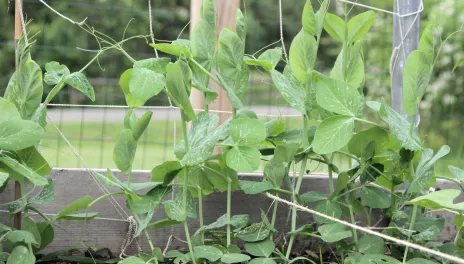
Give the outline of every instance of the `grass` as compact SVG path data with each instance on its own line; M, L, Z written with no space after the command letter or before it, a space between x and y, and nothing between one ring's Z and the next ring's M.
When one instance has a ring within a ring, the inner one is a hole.
M81 123L66 123L62 123L59 128L86 163L86 165L80 163L67 144L60 137L56 129L52 125L48 124L45 138L41 144L41 150L43 154L53 167L69 167L73 168L78 167L101 168L115 168L112 158L112 154L114 146L114 142L119 132L123 127L122 123ZM150 169L164 161L174 159L173 149L174 139L174 121L152 121L143 136L139 140L138 147L134 162L134 169ZM180 122L176 122L178 135L181 130Z
M60 129L84 160L87 165L81 164L68 146L60 137L53 125L48 124L46 137L41 144L42 153L53 167L82 168L86 167L93 168L115 168L112 158L114 142L119 132L123 127L123 121L119 123L67 123L61 123ZM146 131L140 140L134 162L134 169L150 170L165 161L176 159L173 153L174 139L174 120L162 121L151 121ZM459 134L458 123L446 121L429 120L425 119L420 129L428 134L422 133L421 138L427 138L426 143L427 147L432 148L435 152L444 144L449 144L451 148L451 153L436 163L435 170L436 174L442 176L449 175L448 164L462 168L462 158L464 147L464 143ZM302 126L299 119L283 119L288 129ZM308 170L322 172L326 171L326 167L314 162L309 164ZM341 171L348 168L347 160L336 156L336 163ZM176 121L176 141L182 138L181 132L182 130L180 121Z

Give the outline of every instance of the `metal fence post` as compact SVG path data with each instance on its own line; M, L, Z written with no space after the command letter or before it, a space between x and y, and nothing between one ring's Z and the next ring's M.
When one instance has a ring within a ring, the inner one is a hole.
M420 37L420 14L401 17L397 15L394 15L393 20L393 53L391 69L392 69L391 75L392 81L391 92L392 108L406 118L402 105L402 84L403 72L406 60L410 53L418 48ZM398 14L406 14L413 13L419 10L421 4L421 0L394 0L394 12Z

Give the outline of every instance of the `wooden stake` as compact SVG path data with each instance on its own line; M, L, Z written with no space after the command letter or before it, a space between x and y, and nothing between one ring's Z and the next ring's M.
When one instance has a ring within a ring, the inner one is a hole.
M20 15L20 11L18 7L18 3L22 8L22 0L14 0L15 16L15 31L14 35L15 47L15 51L16 51L18 47L18 43L21 37L22 33L22 28ZM22 221L21 212L19 212L14 215L13 223L13 227L19 230L21 229L21 223ZM19 182L15 180L15 186L14 199L17 200L21 199L21 186ZM19 61L15 59L16 63L15 68L18 69L19 65L18 66Z
M240 0L230 0L226 1L222 0L213 1L218 16L217 31L217 37L224 27L235 28L235 23L236 9L240 7ZM211 104L209 109L213 110L232 111L232 107L228 101L226 92L212 81L210 81L210 85L214 91L218 93L217 99ZM200 14L201 5L204 0L191 0L191 16L190 33L192 33L193 29L198 21L201 19ZM202 93L195 89L193 89L190 97L193 108L202 109L204 108L204 97ZM220 122L221 123L231 116L231 114L219 114Z

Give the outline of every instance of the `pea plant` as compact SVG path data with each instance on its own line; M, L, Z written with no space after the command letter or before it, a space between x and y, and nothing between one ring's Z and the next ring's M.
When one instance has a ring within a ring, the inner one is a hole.
M0 263L35 263L36 259L34 254L43 249L53 241L54 235L54 222L62 219L79 220L92 219L98 213L75 214L80 208L74 203L62 210L52 218L47 217L35 207L54 201L54 185L51 177L47 177L51 171L51 167L39 151L38 144L45 134L47 105L66 84L73 87L81 92L91 99L95 100L94 90L82 72L88 65L78 72L71 73L67 67L56 62L50 62L45 65L46 72L44 76L40 67L31 57L30 49L34 42L27 43L21 38L16 51L16 64L18 65L7 86L4 96L0 98L0 107L1 111L0 126L0 191L4 191L9 181L19 182L21 199L9 202L8 207L11 216L18 213L22 213L22 229L18 230L3 224L0 225L0 242L8 248L4 251L0 249ZM42 99L44 86L42 82L54 86L43 103ZM43 218L44 222L37 222L32 219L29 213L31 211L37 213ZM34 197L29 190L30 186L43 188Z
M419 48L408 57L404 70L403 87L403 107L409 119L394 111L384 100L366 102L363 93L365 74L362 40L369 30L375 17L374 12L365 12L348 19L349 11L342 18L328 12L330 1L324 0L316 13L310 1L304 6L301 30L292 41L288 61L282 59L282 48L262 49L259 56L245 54L246 25L244 15L237 9L235 29L224 28L216 38L216 13L211 0L204 0L201 9L201 19L195 27L191 39L178 39L170 43L149 44L155 49L172 57L137 60L124 53L134 64L120 76L120 85L130 109L124 120L124 127L117 137L112 158L116 166L128 178L122 182L108 169L106 175L95 173L102 184L121 189L117 192L106 194L92 201L88 198L79 204L88 209L97 202L111 195L125 195L128 207L139 225L135 237L144 235L151 251L121 260L121 264L162 262L173 258L175 263L246 263L255 264L292 263L298 261L316 262L306 256L295 255L293 249L297 238L318 240L336 247L336 257L343 263L402 263L434 263L446 261L433 256L386 242L380 237L360 234L326 218L315 215L312 222L298 227L296 206L291 208L291 225L284 245L275 244L278 203L274 204L270 217L262 210L260 222L253 223L248 215L231 215L233 191L242 191L249 195L266 193L288 197L294 202L335 218L345 217L355 225L358 217L366 217L368 227L373 227L371 221L372 209L380 210L389 218L383 233L455 255L460 256L463 245L463 205L452 203L462 190L429 191L439 177L432 170L436 161L449 153L450 147L444 146L435 153L426 147L426 140L419 137L415 122L421 100L433 75L433 69L444 41L438 39L433 25L426 28L422 35ZM135 110L163 91L177 107L181 116L183 137L175 146L175 159L153 167L150 182L136 183L132 181L132 168L138 142L153 116L150 110L139 118ZM250 74L250 67L256 67L269 73L276 88L289 105L302 114L301 129L287 129L281 120L261 121L254 112L244 109L242 100ZM187 250L172 250L164 253L152 243L148 231L178 224L183 225L188 246ZM316 192L300 193L309 162L327 165L329 193ZM339 45L341 50L331 71L324 73L317 69L316 60L321 37L325 32ZM225 192L227 197L226 212L213 223L204 223L203 198L216 191ZM219 125L219 117L207 111L218 94L208 85L212 81L226 91L228 99L233 109L231 118ZM430 210L450 210L456 214L455 222L459 231L454 243L435 242L444 227L444 219L429 216ZM192 87L204 94L204 111L195 113L189 100ZM263 182L239 180L238 173L258 170L265 159ZM450 166L452 176L445 179L461 185L464 178L464 170ZM334 161L337 156L348 157L349 169L341 171ZM164 207L166 218L153 221L155 209L160 206ZM188 223L198 217L199 229L192 233ZM376 113L379 122L365 119L365 112ZM300 170L297 176L289 177L292 169ZM244 252L238 245L244 245Z

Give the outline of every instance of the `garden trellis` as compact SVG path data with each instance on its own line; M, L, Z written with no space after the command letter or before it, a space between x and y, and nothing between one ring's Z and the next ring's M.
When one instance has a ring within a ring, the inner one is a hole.
M336 2L343 3L354 5L360 5L364 7L388 13L399 18L401 40L399 46L395 47L392 57L391 63L392 75L397 68L396 65L402 59L397 59L402 55L405 62L407 55L403 45L404 41L403 40L407 38L413 26L411 25L404 35L402 31L401 19L407 17L414 16L412 24L419 18L420 14L423 10L423 3L421 2L418 10L414 12L406 14L402 14L389 11L385 10L379 10L378 8L366 6L356 2L341 0ZM104 198L109 198L116 211L121 215L121 219L113 219L113 220L130 222L129 216L122 207L113 197L110 192L101 181L99 174L97 174L86 165L84 160L70 142L60 130L53 122L49 117L50 122L58 132L60 137L63 139L70 148L74 154L86 168L86 169L95 181L101 190L104 194ZM349 223L342 221L337 222L344 225L348 225L349 227L363 231L375 236L379 236L385 239L393 241L405 246L413 248L420 250L426 251L431 254L435 254L440 257L446 258L446 259L460 263L464 263L462 260L454 256L447 254L438 252L434 250L428 250L422 246L413 243L409 241L411 235L407 235L408 238L407 241L401 242L397 242L401 240L377 233L378 232L368 231L371 229L360 227L353 223ZM315 213L316 211L303 207L295 203L295 201L289 202L278 197L274 195L268 194L269 197L276 201L286 203L293 207L292 224L292 233L290 243L290 249L293 241L294 232L296 232L295 227L296 215L296 209L304 210L322 217L329 218L334 222L336 218L330 215L319 212ZM171 111L180 111L183 119L182 120L184 121L187 115L185 109L176 102L176 106L174 106L172 102L170 97L168 97L170 105L166 107L162 106L152 106L138 107L144 109L161 109ZM81 107L104 108L122 108L126 109L130 107L126 106L108 105L98 105L86 106L75 104L49 104L50 106L63 107ZM284 47L284 55L289 62L287 55L284 44L283 39L284 34L282 25L284 20L282 17L282 1L279 1L280 27L281 40ZM262 114L256 114L257 116L264 117L282 117L280 118L297 117L302 118L306 121L305 114L294 115L296 114L284 115ZM228 205L227 236L227 245L230 245L230 227L231 223L230 216L230 205ZM187 216L184 215L184 219L175 220L179 222L184 222L188 243L193 256L193 251L188 233L188 227L186 223ZM324 154L331 152L326 150L327 144L325 145L315 145L314 148L318 150L315 150ZM235 120L236 113L237 114L236 110L232 111L210 110L211 113L225 113L233 115ZM305 173L306 161L304 161L304 165L298 181L296 189L298 190L302 180ZM185 151L188 152L189 144L186 137L187 133L185 127L185 122L184 124L184 139L186 143ZM353 115L353 120L360 121L369 124L375 124L375 123L357 118ZM152 26L150 22L150 35L152 39L152 44L156 46L153 35ZM330 173L330 177L332 177L331 170L332 162L325 160L329 168ZM174 120L174 145L176 142L176 123ZM129 177L128 184L130 188L130 177L132 169L130 166L128 171ZM56 13L59 13L50 6L45 3L46 2L40 1L45 5ZM185 194L187 187L184 187L184 204L187 204L186 199L187 199ZM197 112L201 112L197 115L199 115L206 109L191 109ZM240 148L250 147L245 145L236 145L233 147ZM230 203L230 181L229 179L228 195L229 194L228 200ZM60 14L61 17L62 17L74 23L75 23L64 15ZM415 203L414 206L413 219L415 219L415 215L416 205ZM184 186L186 186L187 180L186 181L187 176L184 176ZM153 249L148 233L147 238L150 245ZM151 17L151 6L149 0L149 13ZM294 200L297 197L294 190L293 192L293 196ZM25 23L23 18L22 23L24 30L25 28ZM248 139L243 140L246 143L235 143L238 144L246 144ZM407 248L403 261L403 263L406 258L407 254ZM306 149L303 149L303 156L307 155L305 153ZM357 241L357 236L353 234L353 238ZM288 260L290 250L288 251L286 257ZM225 252L223 257L221 252L222 260L227 254ZM185 167L186 175L190 175L187 172L187 167ZM187 214L186 208L184 208L184 213L182 214ZM183 58L182 55L179 55L181 62ZM412 132L415 126L413 124L411 127ZM356 107L356 111L348 110L355 113L358 109ZM243 181L240 183L246 184L250 184ZM275 189L272 188L264 190L266 191ZM307 133L304 128L302 133ZM137 233L137 228L135 228L134 233ZM195 257L191 260L195 263ZM308 140L307 136L303 141ZM158 53L156 53L156 58L158 58ZM133 122L138 122L135 116L135 121ZM333 191L333 186L331 186L331 191ZM128 195L132 195L129 190ZM350 214L352 209L350 204ZM17 2L20 7L20 4L19 0ZM272 71L274 71L273 67L275 67L275 64L272 68ZM195 128L195 122L192 127ZM126 189L122 188L124 193ZM105 218L100 218L101 220L105 220ZM273 80L274 77L279 75L273 75ZM319 31L319 39L321 33ZM267 67L266 70L271 71ZM340 110L332 110L336 112ZM261 65L259 64L251 64L254 65ZM220 82L225 83L225 80ZM133 239L128 238L129 241ZM412 220L413 223L416 220ZM129 235L130 238L133 235ZM336 108L334 107L329 110ZM317 138L317 133L315 137ZM109 171L107 172L111 175ZM392 192L393 197L394 192ZM304 160L307 158L303 158ZM246 188L242 186L242 188Z

